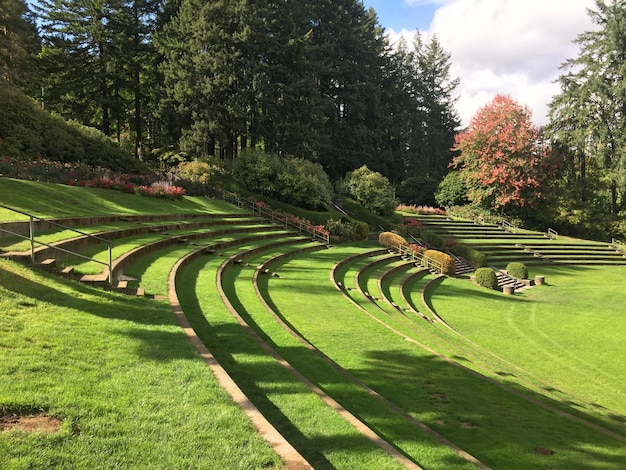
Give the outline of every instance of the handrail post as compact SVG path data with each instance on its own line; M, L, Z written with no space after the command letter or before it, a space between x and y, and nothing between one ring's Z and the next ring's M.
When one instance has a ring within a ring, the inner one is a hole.
M109 280L109 284L112 289L113 286L113 280L112 273L113 275L112 268L112 244L113 243L109 242L108 247L108 262Z
M34 220L32 215L28 217L30 221L29 224L29 237L31 249L31 262L34 266L35 262L35 251L34 230L35 232L34 224Z

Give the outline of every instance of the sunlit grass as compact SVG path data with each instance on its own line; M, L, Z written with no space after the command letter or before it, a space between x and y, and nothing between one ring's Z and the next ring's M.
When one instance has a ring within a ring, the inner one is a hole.
M520 365L560 390L583 399L593 411L606 415L619 413L626 421L626 372L623 366L626 361L626 347L619 333L626 330L626 297L623 290L623 279L626 267L553 267L531 268L531 275L541 274L546 276L548 285L535 287L511 298L453 279L447 279L432 295L432 304L444 319L460 332L490 350Z
M243 413L223 391L173 319L169 306L142 299L108 293L43 276L12 263L0 261L0 410L41 409L65 422L59 431L51 434L10 431L0 432L0 468L58 468L71 469L110 468L149 468L162 469L185 468L219 469L230 468L266 468L280 465L278 457L259 436Z
M294 327L317 347L374 389L416 416L489 465L499 468L510 468L510 462L516 462L516 468L534 468L543 464L545 457L535 454L533 448L540 446L556 450L549 463L558 467L592 468L599 462L604 462L608 468L618 468L610 462L626 463L626 454L623 444L541 408L472 375L437 358L376 323L363 314L346 307L336 296L340 293L324 285L329 282L322 266L330 267L338 255L329 250L290 260L284 267L291 275L269 280L268 290L271 299ZM569 443L581 442L602 448L600 455L588 455ZM304 311L296 305L315 305L315 311ZM296 299L291 292L300 292Z

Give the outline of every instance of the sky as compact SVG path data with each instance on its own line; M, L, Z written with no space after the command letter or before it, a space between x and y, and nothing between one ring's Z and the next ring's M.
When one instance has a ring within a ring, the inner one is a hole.
M479 108L489 103L497 93L508 95L521 104L529 107L533 115L533 121L539 126L547 123L548 102L561 90L555 82L561 72L558 67L567 59L578 57L578 45L573 42L580 33L596 28L586 10L595 6L595 0L363 0L365 7L376 10L379 21L394 42L400 35L407 37L409 45L416 29L429 38L435 34L443 48L451 54L452 77L459 77L457 109L463 126L467 126Z

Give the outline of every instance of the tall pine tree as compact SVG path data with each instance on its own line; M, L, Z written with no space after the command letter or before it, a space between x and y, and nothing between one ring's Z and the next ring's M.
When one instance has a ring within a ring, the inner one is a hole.
M579 56L564 63L562 67L563 72L558 81L561 88L561 93L554 97L550 105L550 122L549 131L556 144L570 156L570 167L575 171L574 180L578 183L580 200L587 200L590 196L587 181L591 164L600 169L600 176L608 181L608 205L614 215L626 207L626 0L616 0L609 2L596 0L594 10L588 11L597 29L580 34L576 41L580 48Z

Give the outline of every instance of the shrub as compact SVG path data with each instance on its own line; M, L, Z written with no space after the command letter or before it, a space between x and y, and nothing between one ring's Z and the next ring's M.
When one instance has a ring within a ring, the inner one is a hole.
M286 203L315 210L324 208L332 196L332 186L328 177L320 164L297 158L288 158L262 151L257 150L245 152L237 159L233 171L233 177L250 191L257 192Z
M459 243L449 251L460 257L464 258L475 267L479 268L487 265L487 256L483 253L468 246L461 243Z
M401 236L395 233L391 232L382 232L379 236L379 241L380 245L389 248L395 248L399 246L408 246L407 241Z
M397 211L402 212L413 214L430 215L448 215L444 209L421 205L422 206L399 204L396 209Z
M171 170L172 174L182 179L203 184L215 184L224 174L224 170L220 163L216 161L206 161L196 160L181 162Z
M368 238L370 231L370 225L365 222L359 221L355 221L356 227L356 231L359 238L363 240Z
M506 269L509 275L518 279L528 279L528 269L526 265L520 262L512 262L507 265Z
M409 177L401 183L397 193L398 198L405 204L432 206L436 204L434 194L437 189L439 182L431 177L423 176Z
M358 202L370 211L383 216L391 215L398 204L394 196L394 190L388 179L381 174L373 171L365 165L347 174L343 189Z
M468 203L469 201L467 197L467 187L461 175L458 171L453 171L447 175L439 184L437 188L434 196L436 203L442 207L462 206Z
M494 270L490 268L486 267L482 267L475 271L475 282L480 286L494 290L498 290L498 282L496 274Z
M428 244L437 249L441 250L444 246L444 241L442 237L436 233L428 230L423 230L421 233L421 239Z
M405 218L403 223L397 226L398 230L405 235L410 234L417 238L420 238L423 227L416 219Z
M333 219L331 218L326 221L325 227L335 242L344 242L361 239L361 237L358 231L359 230L358 223L346 221L339 219ZM369 233L369 227L368 229L368 235Z
M451 256L447 254L440 251L434 250L426 250L424 253L424 257L432 259L440 263L442 268L442 273L446 275L453 276L456 274L456 266L454 261Z

